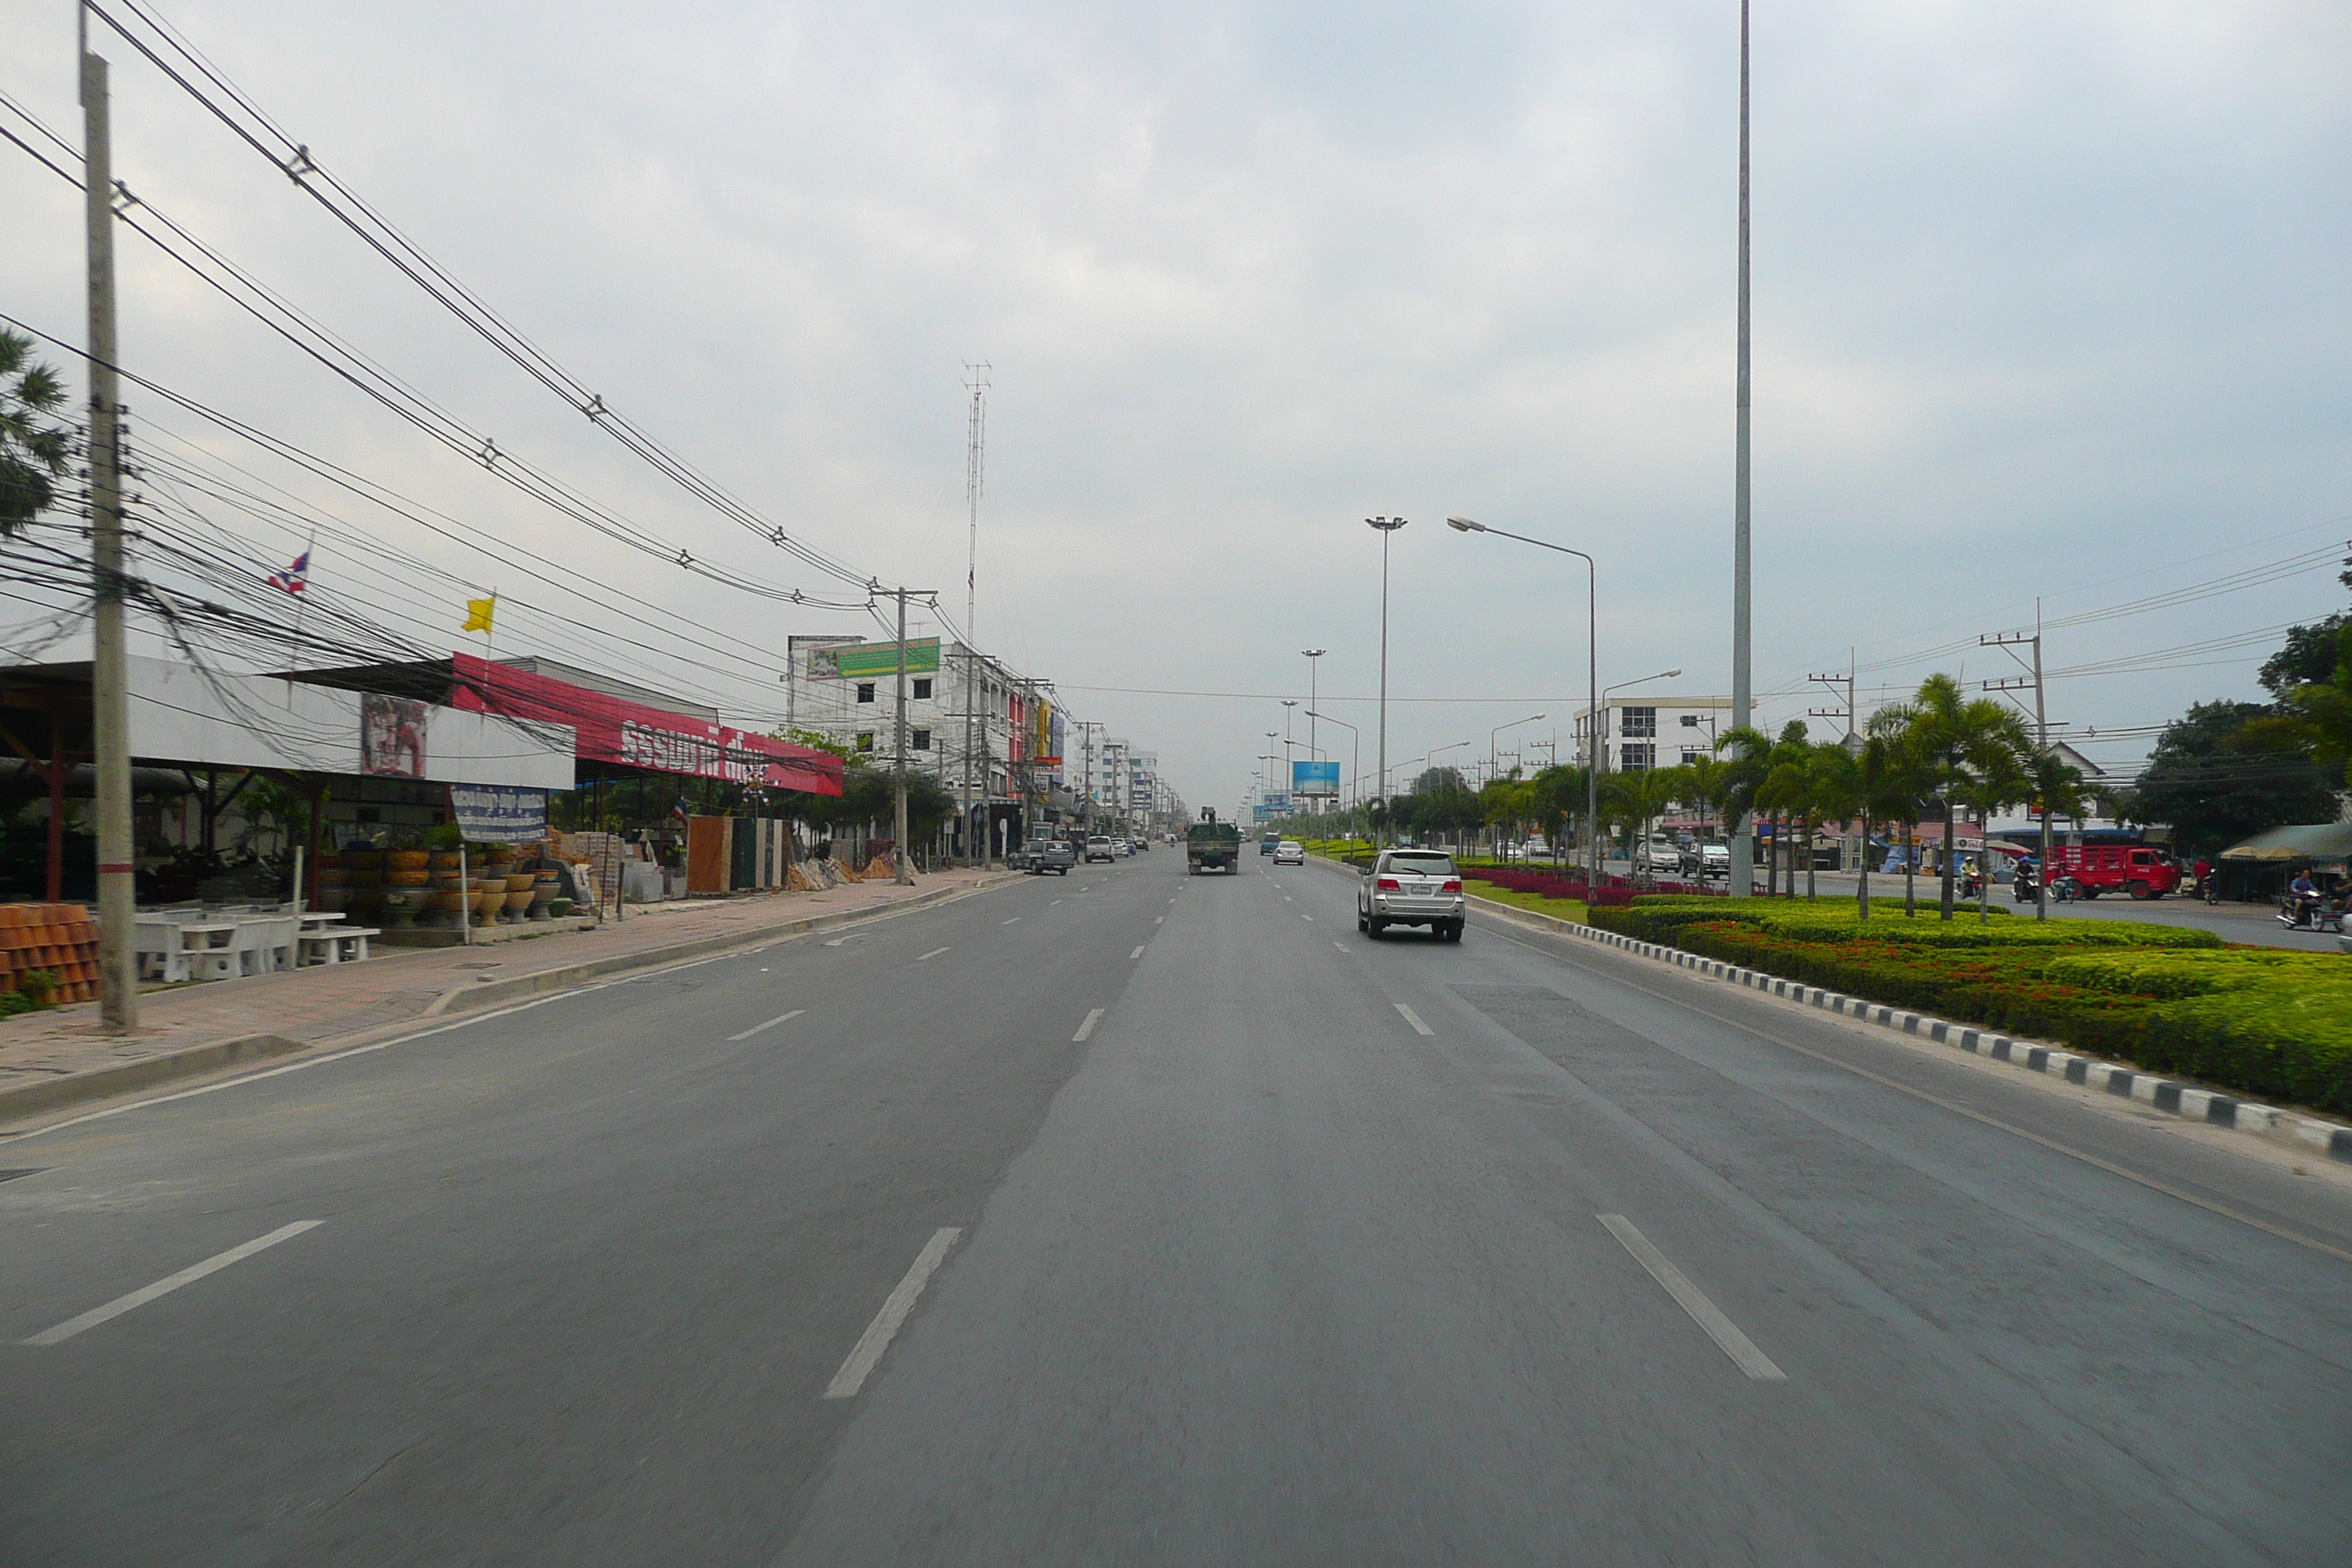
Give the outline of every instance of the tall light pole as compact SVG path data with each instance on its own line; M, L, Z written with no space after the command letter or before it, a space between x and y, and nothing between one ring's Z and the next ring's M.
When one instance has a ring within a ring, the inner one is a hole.
M1384 803L1389 792L1389 780L1385 749L1388 637L1388 589L1390 535L1408 523L1406 519L1378 517L1366 520L1368 525L1381 531L1382 542L1379 720L1377 757L1380 773L1380 797Z
M1589 736L1587 752L1588 794L1586 833L1588 880L1597 887L1601 874L1598 862L1599 841L1597 820L1599 763L1598 735L1600 696L1597 681L1597 564L1591 555L1579 550L1491 528L1464 517L1448 516L1448 526L1459 531L1488 533L1571 555L1582 560L1588 568L1588 679Z
M1348 721L1339 720L1333 716L1321 715L1311 709L1309 712L1310 720L1319 719L1341 724L1351 731L1351 745L1350 784L1360 793L1360 735L1357 727Z
M1734 605L1733 609L1732 694L1734 723L1745 727L1751 723L1751 643L1750 368L1749 0L1740 0L1740 37L1738 226L1738 323L1736 414ZM1752 818L1743 810L1732 828L1728 894L1742 899L1751 892L1753 861Z
M1490 742L1488 770L1490 776L1499 776L1496 762L1496 743L1500 732L1504 730L1545 720L1549 713L1539 712L1525 719L1497 726L1490 731Z
M1601 728L1601 714L1605 710L1606 700L1611 693L1629 687L1642 685L1653 680L1680 677L1683 672L1680 667L1616 683L1601 690L1602 708L1596 710L1593 719L1593 729L1597 742ZM1632 868L1629 854L1629 873Z
M1318 700L1318 679L1319 672L1319 659L1326 651L1321 648L1302 649L1302 656L1307 658L1310 664L1310 696L1307 705L1307 715L1310 721L1309 748L1311 760L1319 761L1319 752L1317 748L1316 721L1315 710ZM1336 796L1333 802L1335 808L1338 803Z
M1293 742L1291 737L1294 711L1298 705L1296 700L1281 700L1286 710L1284 736L1285 760L1285 789L1296 795L1296 781L1295 763L1292 759Z

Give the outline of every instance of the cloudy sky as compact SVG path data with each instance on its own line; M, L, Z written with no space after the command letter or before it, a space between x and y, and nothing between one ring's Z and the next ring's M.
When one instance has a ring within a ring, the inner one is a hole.
M1738 32L1735 3L1354 5L318 5L164 0L155 8L313 155L587 384L759 510L865 573L962 594L965 362L992 364L979 637L1147 750L1191 802L1233 804L1318 646L1324 703L1372 731L1381 513L1412 519L1394 542L1390 755L1401 762L1542 710L1563 732L1585 678L1582 580L1570 561L1444 530L1449 510L1587 548L1601 561L1601 680L1682 666L1678 692L1728 689ZM2352 533L2352 12L2335 0L1766 3L1754 53L1756 670L1768 721L1823 703L1801 680L1860 650L1866 704L1937 669L2007 673L1964 642L2047 616L2053 667L2120 666L2053 684L2053 716L2105 731L2161 721L2198 697L2248 694L2264 645L2208 647L2341 606L2327 547ZM632 459L488 349L102 28L115 68L117 173L135 192L478 429L697 555L779 582L825 584ZM585 583L603 583L766 647L793 633L872 629L860 616L793 612L665 570L521 500L330 378L130 237L123 241L121 353L143 374L346 465ZM79 197L13 148L0 150L0 310L79 339ZM749 719L780 710L773 674L717 653L696 626L646 610L624 646L517 608L501 640L694 692ZM189 441L474 582L518 593L495 563L328 492L181 415L133 404L159 446ZM72 6L24 0L0 10L0 89L74 141ZM440 584L366 584L414 636L457 644ZM2080 618L2306 555L2306 568L2141 613ZM618 629L624 622L541 589L548 609ZM2141 747L2127 738L2092 754L2126 770ZM289 539L224 512L266 551Z

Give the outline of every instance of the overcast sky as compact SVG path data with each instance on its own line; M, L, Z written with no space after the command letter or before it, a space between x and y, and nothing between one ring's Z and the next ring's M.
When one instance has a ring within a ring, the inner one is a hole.
M1675 692L1728 690L1738 18L1734 2L1426 5L320 5L160 0L161 13L338 175L581 378L765 514L881 579L948 589L961 618L965 361L992 363L979 637L1147 751L1191 803L1234 804L1284 710L1273 700L1133 691L1306 694L1305 647L1322 647L1322 701L1373 736L1381 513L1409 517L1394 550L1389 754L1398 763L1542 710L1562 733L1585 686L1583 580L1573 561L1444 529L1449 510L1587 548L1601 560L1602 682L1681 666ZM1861 647L1865 687L2004 673L1985 653L1908 656L2026 622L2081 615L2297 555L2352 534L2352 10L2336 0L1765 4L1755 19L1755 669L1770 722L1823 703L1798 688ZM491 353L129 49L100 32L115 68L116 172L136 192L472 424L696 553L781 580L823 584L654 475ZM780 649L786 633L874 629L859 616L778 614L627 554L524 502L355 395L126 236L121 345L130 366L582 574ZM0 310L79 339L79 196L0 145ZM2262 586L2054 632L2060 668L2220 640L2342 606L2329 564ZM2259 644L2055 683L2053 716L2101 730L2164 721L2197 697L2251 695ZM0 10L0 88L77 142L71 5L24 0ZM669 661L516 611L500 641L674 684L749 718L782 710L772 679ZM510 594L468 552L338 501L342 516ZM182 416L139 415L295 489L299 482ZM457 647L457 606L417 584L415 630ZM710 663L687 628L631 633ZM2092 751L2127 769L2139 745Z

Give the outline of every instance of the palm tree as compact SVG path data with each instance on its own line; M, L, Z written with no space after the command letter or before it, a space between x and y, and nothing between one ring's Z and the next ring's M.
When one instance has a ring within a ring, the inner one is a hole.
M1696 808L1700 840L1704 843L1710 808L1721 808L1728 784L1724 763L1713 756L1698 753L1675 770L1688 780L1679 799Z
M1663 814L1675 797L1678 783L1671 770L1645 769L1612 774L1604 784L1603 801L1633 827L1635 847L1646 844L1650 823Z
M1750 725L1729 727L1717 736L1715 749L1719 752L1729 751L1733 753L1717 765L1721 783L1720 802L1727 825L1757 813L1769 804L1764 797L1770 771L1769 756L1774 743L1770 738Z
M2030 798L2040 804L2045 844L2053 814L2077 817L2084 812L2087 795L2081 772L2062 760L2054 751L2036 753L2026 762L2025 774ZM2036 920L2048 918L2048 877L2047 857L2043 855L2036 880Z
M1957 799L1975 781L2005 772L2022 772L2020 759L2031 753L2032 744L2021 721L2012 710L1990 699L1967 700L1954 678L1937 672L1924 681L1913 701L1884 710L1871 721L1874 731L1883 725L1900 733L1916 760L1927 764L1935 781L1942 807L1943 842L1939 918L1949 921L1954 916L1953 856Z
M33 341L13 331L0 328L0 537L16 536L55 500L55 480L66 473L71 444L68 431L50 421L67 404L64 385L52 367L32 362Z

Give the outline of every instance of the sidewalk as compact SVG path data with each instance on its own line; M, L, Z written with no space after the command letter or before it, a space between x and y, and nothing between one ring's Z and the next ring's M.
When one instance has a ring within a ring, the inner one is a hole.
M594 976L758 942L763 937L834 925L896 907L933 902L1011 880L1012 873L958 870L922 875L913 888L864 882L812 893L770 893L639 907L593 930L473 948L409 949L378 947L369 961L148 992L140 999L141 1031L129 1037L100 1035L96 1003L79 1004L0 1021L0 1125L53 1111L62 1106L328 1045L358 1044L431 1018L577 984Z

